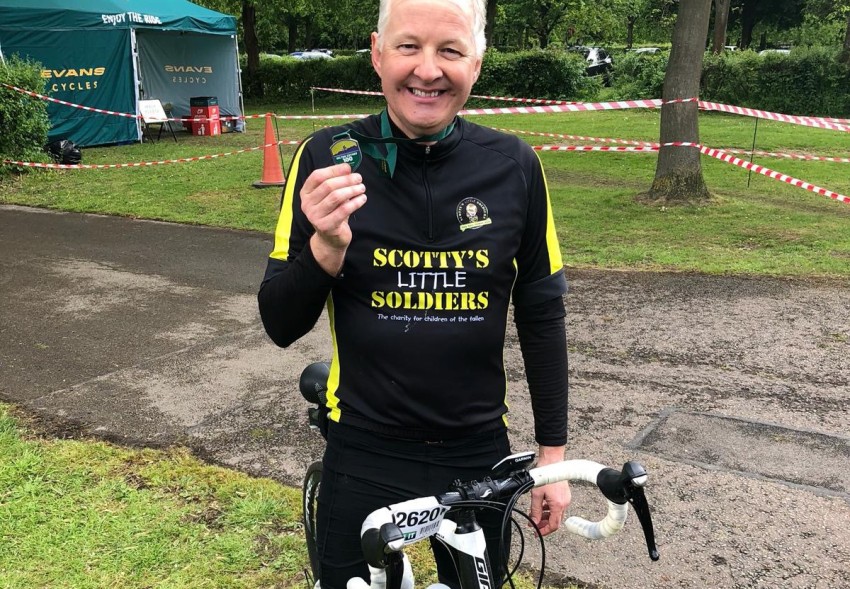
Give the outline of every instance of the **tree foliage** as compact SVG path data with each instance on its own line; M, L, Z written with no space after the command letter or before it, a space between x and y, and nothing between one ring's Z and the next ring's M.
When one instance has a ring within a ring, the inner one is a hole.
M669 44L673 24L683 0L488 0L487 45L505 50L558 47L580 44L600 44L630 47L634 44ZM323 47L339 50L355 50L369 47L369 36L377 22L378 0L258 0L196 0L199 4L236 16L239 20L241 46L250 53L285 53L300 49ZM727 44L760 49L766 46L795 45L825 45L839 47L850 41L850 0L717 0L729 2ZM244 30L245 6L254 8L257 49L248 46L249 31Z
M0 160L7 159L18 161L45 161L46 157L43 151L43 147L47 141L48 126L47 105L44 101L34 100L20 93L0 86L0 128L6 132L0 132ZM0 79L9 84L40 94L45 93L45 79L41 77L42 66L35 62L22 60L15 54L0 62ZM0 166L0 176L10 169L5 166Z

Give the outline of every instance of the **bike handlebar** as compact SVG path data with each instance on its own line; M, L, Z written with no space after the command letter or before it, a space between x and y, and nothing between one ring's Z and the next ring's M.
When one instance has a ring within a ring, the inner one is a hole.
M491 501L511 497L518 492L562 481L585 481L595 484L607 499L608 507L606 515L598 521L592 521L576 516L568 517L564 526L569 532L594 540L612 536L622 529L627 517L629 503L633 506L641 524L650 558L654 561L659 559L650 512L643 489L647 481L647 473L641 464L629 461L619 471L588 460L569 460L540 467L528 468L534 458L533 452L510 455L494 467L490 476L480 481L455 481L447 493L409 500L376 510L365 519L361 531L361 543L373 579L385 579L388 564L402 580L402 589L412 589L412 576L407 558L403 553L403 546L437 534L448 535L453 527L444 517L451 507L472 501ZM325 404L330 367L327 362L317 362L305 367L299 381L299 389L306 400L320 406ZM319 408L308 409L310 428L319 429ZM358 589L360 579L352 579ZM384 587L381 581L371 587ZM363 581L363 587L370 587Z
M384 554L400 551L404 544L409 544L439 533L443 518L451 506L467 501L490 501L511 496L518 491L562 481L586 481L597 485L608 501L608 509L605 517L595 522L574 516L566 519L566 530L593 540L608 537L622 529L627 515L629 503L634 506L643 529L650 558L658 560L650 514L643 490L647 477L645 469L636 462L629 462L619 471L588 460L568 460L541 467L517 470L505 476L495 478L487 477L481 481L455 482L448 493L409 500L378 509L367 516L360 531L364 552L370 565L381 566ZM533 453L510 456L506 461L515 463L519 460L527 463Z

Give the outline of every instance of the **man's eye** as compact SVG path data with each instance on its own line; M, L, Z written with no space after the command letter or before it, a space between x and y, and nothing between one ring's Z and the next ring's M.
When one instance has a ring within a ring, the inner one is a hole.
M462 56L463 54L459 50L452 48L445 48L441 51L446 55L451 58L457 58Z
M416 49L416 45L408 43L409 44L402 44L398 46L398 50L405 52L410 52L415 50Z

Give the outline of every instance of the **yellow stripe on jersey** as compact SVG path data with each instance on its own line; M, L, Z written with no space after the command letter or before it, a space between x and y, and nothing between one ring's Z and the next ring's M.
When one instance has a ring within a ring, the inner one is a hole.
M293 206L295 187L296 183L294 180L298 175L298 170L302 153L310 138L307 138L299 147L294 157L292 166L289 172L290 181L286 183L284 190L281 209L275 232L275 241L273 250L269 257L284 261L288 258L293 218Z
M340 422L341 411L339 407L339 399L335 392L338 390L340 379L340 370L339 353L335 329L335 318L332 294L329 294L326 304L328 312L333 348L333 354L327 386L327 406L330 411L329 415L329 419L336 422Z
M547 211L547 218L546 239L550 268L550 273L553 274L563 269L563 263L552 211L551 203L549 195L548 183L544 173L543 178L546 195ZM539 156L536 151L535 153L539 161ZM542 171L542 162L540 162L541 168Z

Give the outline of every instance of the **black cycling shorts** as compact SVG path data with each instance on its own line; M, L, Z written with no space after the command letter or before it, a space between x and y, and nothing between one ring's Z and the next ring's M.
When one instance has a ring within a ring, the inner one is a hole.
M345 589L347 581L353 577L361 577L369 581L369 572L361 551L360 534L362 524L367 515L378 508L417 497L443 493L455 479L482 479L498 461L511 453L506 429L472 435L466 438L430 442L401 440L354 427L332 422L329 428L317 512L318 551L321 564L321 589ZM491 564L496 571L502 514L493 510L480 510L478 520L485 532ZM451 587L459 587L457 575L448 550L436 541L432 543L440 581Z

